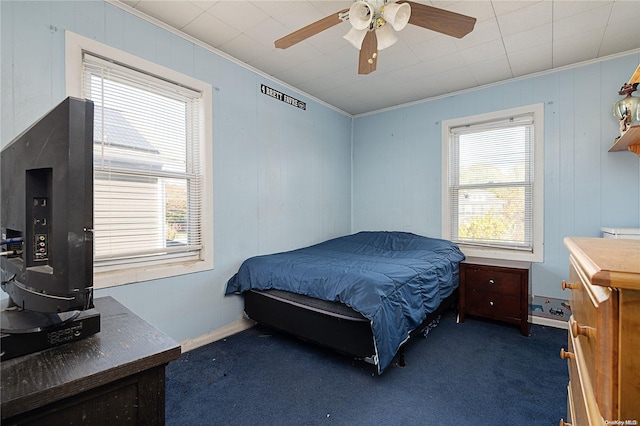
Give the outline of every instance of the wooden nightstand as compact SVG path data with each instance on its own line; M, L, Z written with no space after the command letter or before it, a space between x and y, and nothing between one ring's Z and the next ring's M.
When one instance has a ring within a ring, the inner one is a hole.
M529 325L528 321L529 311L529 286L530 276L529 271L530 263L519 262L513 266L501 266L467 262L460 263L459 321L464 323L465 315L472 315L512 323L519 325L521 334L525 336L529 336Z

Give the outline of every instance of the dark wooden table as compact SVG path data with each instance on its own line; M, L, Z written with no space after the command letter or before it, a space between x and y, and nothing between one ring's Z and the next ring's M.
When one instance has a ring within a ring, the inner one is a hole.
M89 424L93 425L164 424L165 416L165 367L167 363L179 357L182 350L177 343L110 297L95 299L95 306L101 316L101 332L85 339L2 362L0 366L0 389L2 425L19 424Z

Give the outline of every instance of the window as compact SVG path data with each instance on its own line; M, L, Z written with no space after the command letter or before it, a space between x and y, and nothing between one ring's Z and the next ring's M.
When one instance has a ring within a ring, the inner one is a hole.
M443 237L458 243L467 256L522 261L543 261L543 235L543 105L536 105L458 119L443 121Z
M212 268L211 209L207 195L210 190L210 149L205 141L210 139L209 115L211 100L211 86L73 34L67 34L67 61L79 84L68 75L67 84L80 92L74 95L94 101L94 286L99 287L177 275Z

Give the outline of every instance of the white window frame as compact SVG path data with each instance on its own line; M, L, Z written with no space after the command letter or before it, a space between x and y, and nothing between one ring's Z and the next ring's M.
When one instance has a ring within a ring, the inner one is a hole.
M213 179L212 132L212 86L199 80L74 33L66 30L65 35L66 95L81 98L82 94L83 64L83 52L106 58L149 74L184 85L202 93L200 127L201 168L203 172L202 187L202 247L198 260L180 260L169 263L132 263L131 266L112 269L108 267L94 267L94 288L102 288L131 283L171 277L213 269Z
M533 114L534 128L533 168L534 178L532 194L532 210L533 250L529 251L459 243L459 247L468 258L481 258L521 262L544 262L544 148L543 144L544 128L544 105L541 103L532 105L442 121L442 238L451 239L450 173L449 167L451 128L495 121L525 114Z

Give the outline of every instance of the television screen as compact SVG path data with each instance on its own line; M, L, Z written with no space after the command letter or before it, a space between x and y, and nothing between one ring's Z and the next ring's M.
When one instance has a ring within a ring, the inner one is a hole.
M91 101L73 98L67 98L2 149L1 156L1 198L0 223L3 247L0 262L2 273L2 287L17 309L42 313L60 313L93 308L93 118L94 106Z

